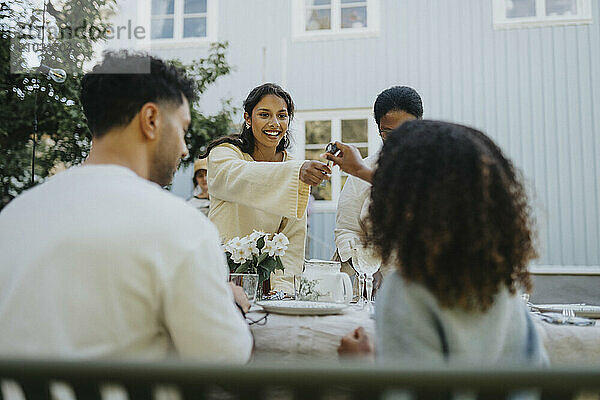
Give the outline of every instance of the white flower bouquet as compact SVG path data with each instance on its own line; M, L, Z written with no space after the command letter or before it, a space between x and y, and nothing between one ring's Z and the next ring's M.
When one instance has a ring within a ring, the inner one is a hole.
M271 234L255 230L249 235L241 238L237 237L230 240L223 246L226 254L229 267L231 273L254 273L259 275L259 284L270 278L270 274L277 269L284 270L284 267L280 257L284 255L289 243L288 239L283 233Z

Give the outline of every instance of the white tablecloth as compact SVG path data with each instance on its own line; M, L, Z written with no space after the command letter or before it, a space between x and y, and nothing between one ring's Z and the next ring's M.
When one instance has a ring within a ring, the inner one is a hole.
M375 337L375 322L367 312L350 307L343 314L324 316L297 316L274 314L268 314L266 325L252 324L251 328L255 341L255 360L279 360L284 361L307 360L337 360L337 350L341 337L359 326L364 327L373 341ZM543 341L552 365L570 363L600 363L600 324L590 327L551 324L535 319L536 326ZM262 317L265 313L256 308L247 315L254 320Z
M536 325L537 327L549 357L551 364L555 365L560 364L600 364L600 320L597 320L595 326L582 326L562 325L552 324L537 320Z
M366 330L370 337L374 338L375 330L375 321L369 317L368 312L349 307L342 315L315 316L303 316L283 315L270 313L267 317L267 321L265 325L256 324L250 325L255 341L255 360L273 359L287 361L321 359L337 359L337 348L343 335L362 325ZM265 315L261 312L251 311L247 316L255 321Z

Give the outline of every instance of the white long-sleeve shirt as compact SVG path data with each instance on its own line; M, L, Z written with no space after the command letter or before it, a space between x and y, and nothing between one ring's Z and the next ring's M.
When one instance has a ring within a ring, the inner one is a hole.
M123 167L111 165L91 165L73 168L26 192L10 203L0 214L0 352L2 356L92 358L122 357L129 358L159 359L173 353L181 357L220 362L246 362L251 354L252 337L248 327L234 304L232 293L227 285L227 268L215 227L206 217L180 199Z
M360 224L361 219L367 215L370 201L370 196L371 184L359 178L353 176L349 176L346 181L342 190L339 198L336 218L335 241L341 261L346 262L352 257L352 253L350 245L353 242L360 243L361 239L362 231ZM371 168L375 167L379 154L377 153L367 157L363 160L366 165Z

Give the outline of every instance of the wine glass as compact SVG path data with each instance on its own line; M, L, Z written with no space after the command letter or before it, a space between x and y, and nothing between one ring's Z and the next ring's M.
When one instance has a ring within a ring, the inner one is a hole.
M229 273L229 281L233 282L237 286L242 287L247 297L250 304L254 304L257 296L259 278L259 274L251 274Z
M364 292L365 286L365 271L361 268L361 264L359 260L356 241L352 240L348 242L352 252L352 265L356 272L358 280L358 290L359 294L357 304L358 309L363 309L365 304Z
M380 269L381 261L375 252L373 248L360 245L354 247L354 250L358 267L366 276L366 288L367 296L366 303L369 310L372 310L373 275ZM353 266L355 261L353 260Z

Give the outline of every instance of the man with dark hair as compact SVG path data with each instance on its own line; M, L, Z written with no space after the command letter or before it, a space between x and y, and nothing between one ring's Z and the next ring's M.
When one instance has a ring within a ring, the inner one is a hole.
M106 54L103 62L82 79L81 100L93 136L91 153L83 166L71 168L23 194L8 205L0 215L0 327L0 354L17 356L104 357L164 358L170 353L212 361L246 362L251 354L252 338L247 325L235 306L231 288L227 284L227 269L215 227L206 217L160 187L170 182L181 158L188 155L184 135L190 123L190 103L194 98L194 84L182 71L153 57L121 52Z
M363 231L361 221L366 215L368 209L371 187L369 183L354 176L349 176L340 194L336 217L335 240L337 251L336 256L342 263L342 270L354 276L354 267L352 263L352 247L360 244ZM388 133L392 131L405 122L410 120L421 119L423 115L423 106L421 98L416 90L407 86L393 86L380 93L377 97L374 104L374 116L381 138L385 141ZM378 152L367 157L363 161L369 168L374 168L380 153ZM381 284L381 273L376 273L376 288ZM381 271L384 275L387 271L384 266Z

